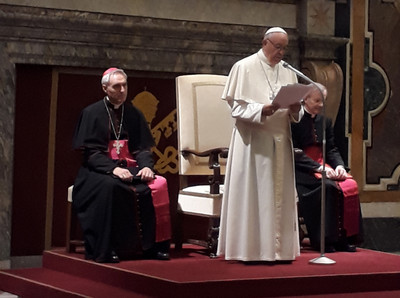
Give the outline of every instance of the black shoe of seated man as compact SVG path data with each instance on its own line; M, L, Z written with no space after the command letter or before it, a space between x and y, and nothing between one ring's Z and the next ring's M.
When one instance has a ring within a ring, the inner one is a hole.
M151 249L146 251L145 251L143 255L145 259L149 259L164 260L169 260L170 258L170 256L168 252L160 251L156 251L155 249Z
M325 248L325 252L328 253L335 253L336 251L335 247L332 245L327 245Z
M166 240L164 241L155 243L153 250L155 252L154 257L154 259L161 260L169 260L170 258L169 252L170 248L170 240Z
M113 251L107 256L105 257L100 257L95 260L95 262L100 263L119 263L120 261L120 260L117 254Z
M346 249L347 252L356 252L357 250L355 245L351 245L349 243Z
M336 251L335 247L333 245L329 244L325 244L324 251L324 253L335 253ZM319 246L314 246L313 249L320 252L321 250L320 246L318 245Z
M160 251L156 253L155 258L155 259L160 260L170 260L170 256L168 252L162 252Z
M351 245L347 243L345 244L341 244L336 246L336 250L344 252L356 252L356 247L355 245Z

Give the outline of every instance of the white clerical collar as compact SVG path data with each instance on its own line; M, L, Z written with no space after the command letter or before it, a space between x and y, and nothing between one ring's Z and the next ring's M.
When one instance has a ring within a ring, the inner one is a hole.
M311 118L315 118L316 116L317 115L310 112L309 111L305 105L304 104L304 109L309 115L310 113Z
M262 49L262 47L258 52L257 54L260 60L267 64L269 67L274 68L274 66L272 66L268 59L265 55Z
M109 104L112 104L114 108L114 109L118 109L122 104L123 103L119 104L114 104L110 101L108 96L106 96L107 101L111 103Z

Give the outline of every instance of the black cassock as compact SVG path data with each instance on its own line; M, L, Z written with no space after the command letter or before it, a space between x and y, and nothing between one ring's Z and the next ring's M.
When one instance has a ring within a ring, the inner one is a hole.
M313 146L322 151L323 123L323 119L321 115L317 115L313 119L309 113L305 112L305 114L299 123L292 123L292 135L295 158L295 166L296 186L299 198L299 212L304 218L310 240L312 246L318 248L320 243L321 207L321 179L318 179L314 174L321 164L308 156L304 151ZM326 200L325 241L329 244L334 244L346 237L346 232L343 228L343 194L336 181L326 179ZM326 164L331 166L334 170L339 164L343 166L347 169L334 141L334 135L332 123L331 119L326 119ZM353 237L353 239L346 239L352 244L356 244L360 242L361 226L361 215L359 215L360 219L359 225L360 234Z
M107 156L109 140L116 140L105 104L107 104L115 129L118 133L119 122L122 118L122 127L120 139L129 139L129 151L134 154L138 167L128 168L134 176L141 168L146 167L153 169L154 163L152 154L150 150L155 143L142 113L130 104L125 104L116 110L107 100L103 99L87 107L82 112L75 133L73 143L74 149L80 149L83 153L83 162L74 183L73 194L73 206L77 212L84 235L86 258L100 261L106 259L110 256L111 251L115 251L121 258L131 257L135 253L152 249L155 243L155 214L150 190L146 183L136 179L131 183L123 182L112 174L113 169L118 166L118 161L113 160Z

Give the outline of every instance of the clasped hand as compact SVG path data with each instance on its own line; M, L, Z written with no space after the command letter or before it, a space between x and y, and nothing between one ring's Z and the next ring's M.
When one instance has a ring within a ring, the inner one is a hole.
M347 175L347 171L345 170L343 166L337 166L335 170L331 168L327 167L325 170L326 172L326 176L328 179L337 180L342 180L346 179ZM322 171L322 165L320 168L320 171Z
M113 174L119 178L123 181L131 182L132 181L134 177L131 172L127 169L125 168L117 167L113 170ZM147 167L143 167L136 175L136 177L141 177L139 178L143 181L150 181L154 179L155 175L153 171L149 168Z

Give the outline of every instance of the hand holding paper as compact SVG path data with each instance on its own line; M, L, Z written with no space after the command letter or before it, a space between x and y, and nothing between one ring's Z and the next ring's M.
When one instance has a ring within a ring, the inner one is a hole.
M273 101L273 103L279 105L281 109L282 108L287 108L291 105L297 103L301 101L301 99L305 98L307 95L312 89L312 85L306 85L297 83L295 84L291 84L284 86L282 86L280 90L276 96Z

